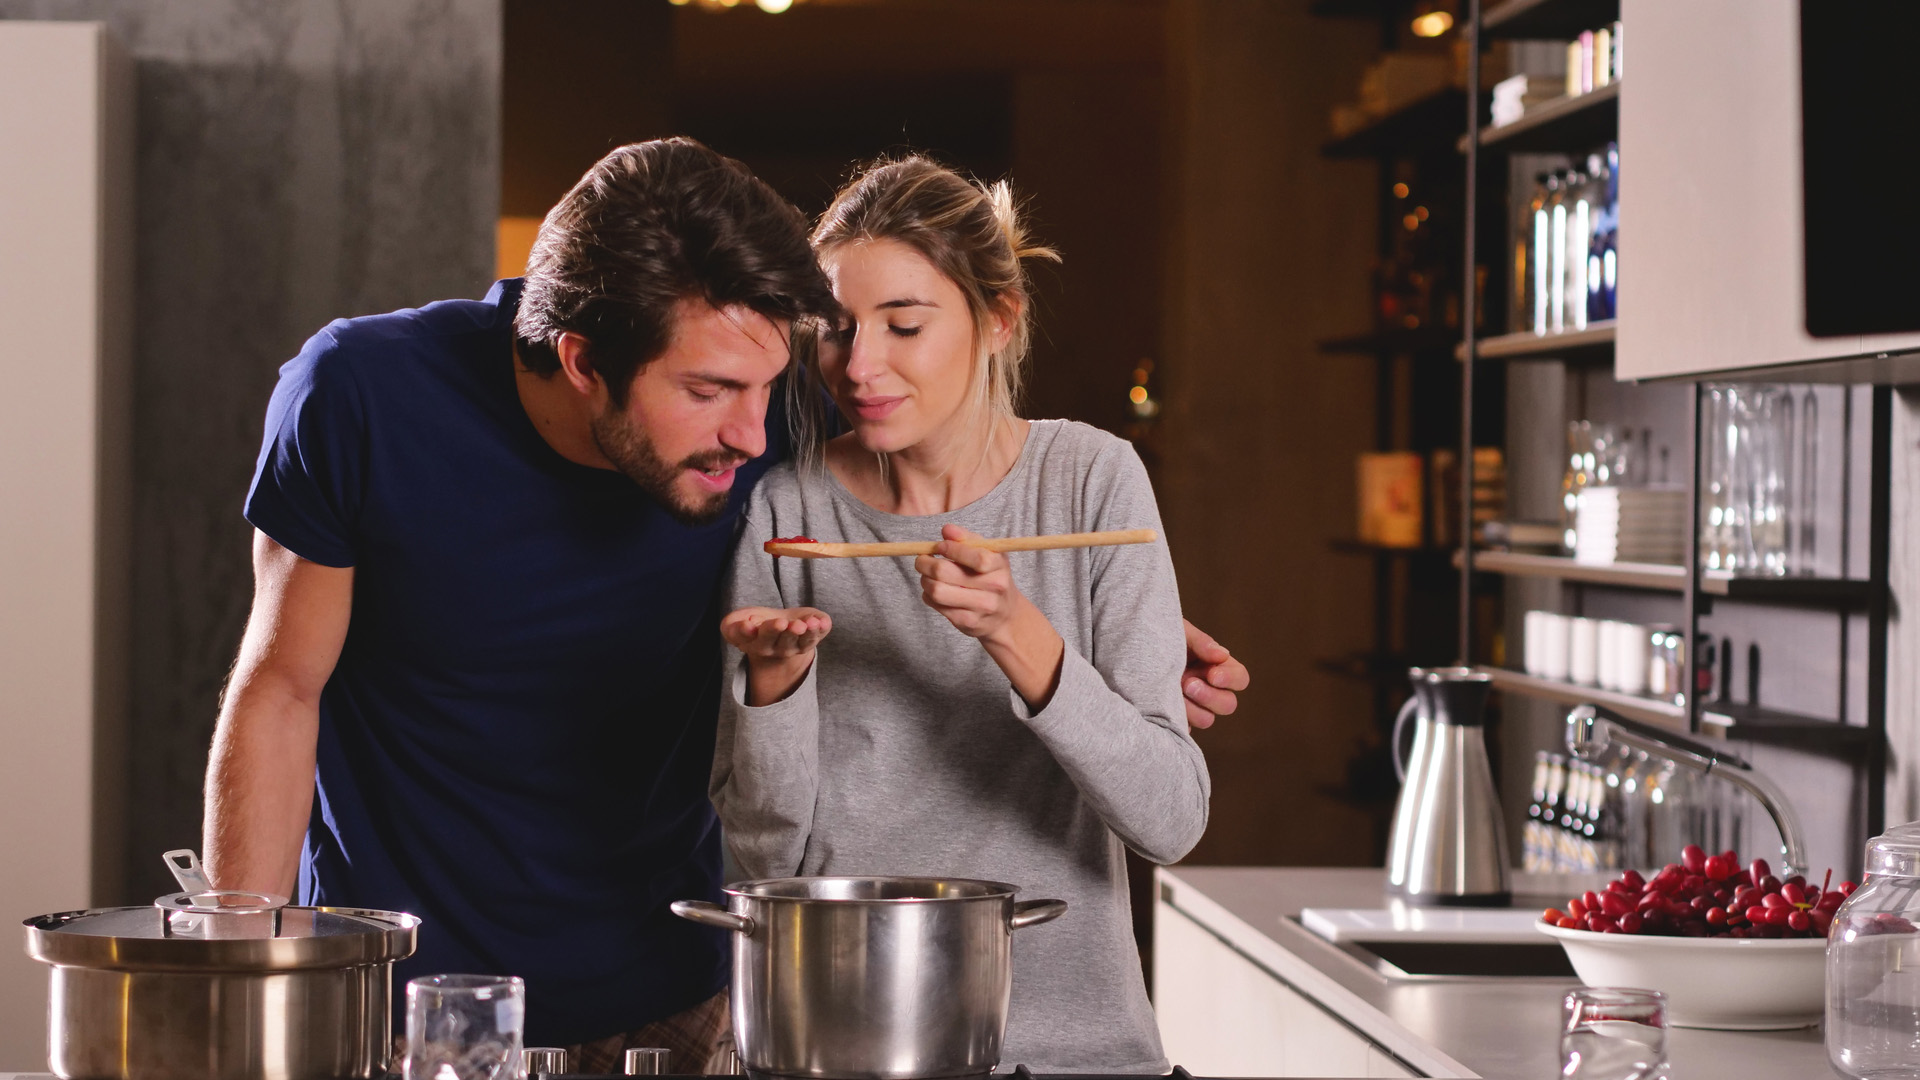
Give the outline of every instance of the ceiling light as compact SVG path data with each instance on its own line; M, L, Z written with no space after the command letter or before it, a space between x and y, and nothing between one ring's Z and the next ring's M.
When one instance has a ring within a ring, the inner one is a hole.
M1436 10L1414 17L1411 26L1412 31L1417 37L1432 38L1440 36L1453 27L1453 17L1448 11Z
M793 5L793 0L755 0L758 7L764 12L771 14L778 14L786 11Z

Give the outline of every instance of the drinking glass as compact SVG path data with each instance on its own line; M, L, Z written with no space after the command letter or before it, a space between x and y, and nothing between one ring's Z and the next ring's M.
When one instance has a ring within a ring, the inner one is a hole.
M1560 1041L1562 1076L1566 1080L1665 1080L1667 1074L1665 997L1661 992L1639 989L1586 987L1568 992L1563 1002L1563 1027Z
M522 1048L525 1008L525 982L518 977L451 974L415 978L407 984L406 1047L403 1070L406 1080L523 1080Z

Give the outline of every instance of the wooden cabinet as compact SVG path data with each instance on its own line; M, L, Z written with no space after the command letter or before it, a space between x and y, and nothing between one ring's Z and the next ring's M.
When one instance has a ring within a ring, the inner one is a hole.
M1156 907L1154 945L1154 1001L1167 1058L1197 1075L1281 1077L1408 1077L1416 1075L1364 1036L1172 906L1162 901Z
M1769 365L1920 350L1920 334L1815 338L1805 331L1804 265L1798 1L1787 0L1622 0L1628 57L1620 105L1622 233L1616 373L1622 380L1697 375ZM1910 178L1889 178L1888 213L1905 213L1900 185Z

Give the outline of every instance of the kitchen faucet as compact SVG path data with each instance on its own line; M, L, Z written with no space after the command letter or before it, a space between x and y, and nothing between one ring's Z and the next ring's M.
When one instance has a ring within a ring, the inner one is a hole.
M1711 745L1626 718L1591 704L1580 704L1568 712L1565 742L1570 753L1581 760L1593 760L1616 742L1672 762L1704 776L1717 775L1752 795L1770 816L1782 841L1780 878L1806 873L1808 865L1800 826L1783 792L1770 780L1739 757Z

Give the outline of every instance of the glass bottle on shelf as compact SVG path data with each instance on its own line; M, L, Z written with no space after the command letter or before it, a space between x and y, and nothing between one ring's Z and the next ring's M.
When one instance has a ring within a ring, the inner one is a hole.
M1548 177L1547 196L1541 212L1545 229L1536 228L1536 236L1541 242L1536 254L1545 268L1544 317L1537 320L1536 333L1560 332L1564 327L1566 261L1565 238L1566 219L1565 194L1565 172L1555 172Z
M1547 173L1536 175L1533 186L1526 198L1517 201L1513 232L1512 284L1509 311L1509 329L1513 332L1541 332L1537 327L1544 310L1545 267L1535 254L1540 242L1535 237L1536 228L1542 228L1540 215L1545 206Z
M1522 868L1529 872L1540 872L1543 868L1541 833L1541 817L1546 808L1548 775L1551 755L1547 750L1536 751L1531 787L1531 800L1527 808L1527 819L1523 826L1522 843Z
M1590 175L1574 169L1567 174L1563 199L1566 208L1564 245L1565 253L1563 296L1564 311L1560 313L1561 329L1569 331L1584 329L1587 321L1588 259L1591 243L1594 200L1594 184Z
M1588 323L1612 318L1612 294L1609 284L1609 269L1612 265L1608 253L1613 231L1613 187L1610 169L1605 156L1597 153L1588 157L1587 174L1591 179L1589 187L1592 204L1587 260L1585 309Z
M1800 432L1798 459L1795 469L1794 503L1795 509L1793 521L1797 534L1794 550L1796 573L1803 575L1819 574L1816 550L1816 522L1818 511L1818 389L1809 385L1801 399Z

